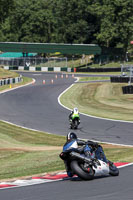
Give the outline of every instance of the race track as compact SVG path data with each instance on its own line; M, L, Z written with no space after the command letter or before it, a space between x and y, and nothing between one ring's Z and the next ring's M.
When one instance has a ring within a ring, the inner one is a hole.
M61 74L58 74L57 80L55 77L55 73L37 73L22 73L26 76L32 77L36 79L36 84L20 88L6 93L0 94L0 119L7 121L26 127L47 132L56 134L65 135L70 131L69 127L68 118L70 111L64 108L59 104L57 100L59 95L75 81L71 74L67 79L65 76L61 79ZM133 172L132 174L133 167L132 166L120 169L120 177L109 177L96 179L92 181L73 181L67 180L45 184L43 184L27 187L17 188L6 190L1 190L0 195L2 200L6 200L10 199L17 200L44 200L59 199L64 200L69 199L78 200L82 199L83 200L91 199L92 200L98 199L102 200L107 199L109 200L132 199L133 195L132 187L133 183ZM132 123L112 121L110 120L105 120L81 115L81 124L76 132L80 138L85 138L107 142L110 142L122 144L133 145L133 133L132 129L133 125ZM45 79L45 84L41 83ZM50 81L53 80L53 83Z
M68 116L70 111L60 106L57 100L59 95L76 80L70 74L68 78L61 78L61 75L59 73L57 79L55 78L55 74L51 73L25 73L25 75L30 76L36 79L36 84L20 88L0 95L0 119L8 121L22 126L47 132L56 134L65 135L70 131L69 127ZM84 138L107 142L111 142L115 143L133 145L133 129L132 131L133 123L120 122L108 120L98 119L81 115L81 123L78 130L76 130L79 137ZM42 83L43 80L45 80L45 84ZM51 84L51 80L55 81Z

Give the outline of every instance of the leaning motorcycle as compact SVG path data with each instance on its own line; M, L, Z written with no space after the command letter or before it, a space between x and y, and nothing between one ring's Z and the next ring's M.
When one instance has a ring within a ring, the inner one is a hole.
M79 153L77 150L77 141L75 140L72 141L68 142L64 145L63 150L60 155L60 157L65 163L66 161L69 168L73 175L77 175L79 177L84 180L91 180L96 176L108 175L117 176L119 175L119 171L118 169L112 162L108 161L107 163L103 161L96 158L95 153L94 151L93 155L93 159L91 159L84 155L84 153Z
M72 119L68 120L70 121L70 128L73 129L77 129L79 124L80 124L80 120L79 115L72 115Z

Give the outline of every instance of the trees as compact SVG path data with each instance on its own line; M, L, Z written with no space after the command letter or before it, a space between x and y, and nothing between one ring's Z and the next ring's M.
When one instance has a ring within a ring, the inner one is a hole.
M14 41L37 42L49 42L72 43L92 43L95 38L94 33L96 32L97 28L95 21L95 16L89 13L88 7L88 0L80 0L78 1L74 0L68 1L70 0L37 0L39 1L33 0L15 0L15 5L14 9L2 28L3 34L2 40Z
M16 3L15 7L7 21L8 26L6 26L6 29L3 25L3 33L4 31L6 36L7 35L9 36L7 38L11 41L16 41L21 42L19 41L26 42L51 42L52 32L54 24L54 23L52 15L52 10L51 6L52 4L52 0L46 1L48 0L37 0L39 1L33 0L17 0ZM10 31L10 36L9 34Z
M95 21L95 16L89 12L88 5L88 0L78 0L80 1L74 0L58 0L59 1L56 1L55 14L57 21L57 42L78 43L91 43L95 38L94 34L96 31L97 27Z
M96 33L99 43L108 47L111 46L117 46L118 43L122 43L124 48L127 49L129 42L133 36L133 0L105 0L101 1L99 0L95 0L95 2L91 5L92 10L99 19L100 23L100 31Z
M116 15L116 19L118 30L118 34L119 34L118 36L119 40L123 45L123 46L125 49L126 50L130 42L133 37L133 0L119 0L119 1L117 0L115 6L116 4L116 10L115 8Z
M0 0L0 9L2 14L0 17L0 41L9 41L40 42L75 43L97 43L104 46L110 47L114 47L120 45L124 47L126 52L126 50L130 40L133 40L133 0L77 0L36 0Z
M7 17L8 16L9 16L11 10L13 9L14 5L14 0L5 0L7 1L3 0L0 0L0 24L4 23L4 22Z
M15 4L14 0L5 0L7 1L3 0L0 0L0 40L3 41L4 39L4 37L5 37L6 40L7 36L5 36L4 35L4 30L6 29L10 29L9 27L9 23L6 21L8 21L7 19L10 15L12 10L13 10Z

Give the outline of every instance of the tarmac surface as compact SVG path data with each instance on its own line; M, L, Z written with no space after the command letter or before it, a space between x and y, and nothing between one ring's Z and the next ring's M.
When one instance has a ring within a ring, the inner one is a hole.
M69 127L68 116L70 111L61 106L58 102L58 96L76 80L70 74L67 79L64 74L63 79L60 73L55 78L55 73L28 73L20 73L26 76L32 77L37 80L34 84L10 91L6 93L0 94L0 119L11 122L18 125L55 134L66 135L70 131ZM94 200L102 200L106 199L111 200L128 200L133 198L133 192L132 188L133 184L133 165L125 168L120 169L120 175L117 177L106 177L94 179L93 181L67 180L25 187L8 189L0 191L0 196L2 200L7 200L11 199L16 200L44 200L58 199L64 200L68 199L79 200L85 200L89 199ZM133 123L105 120L81 115L81 123L78 130L76 130L78 137L83 138L115 143L129 145L133 145ZM45 84L43 84L43 80L45 80Z

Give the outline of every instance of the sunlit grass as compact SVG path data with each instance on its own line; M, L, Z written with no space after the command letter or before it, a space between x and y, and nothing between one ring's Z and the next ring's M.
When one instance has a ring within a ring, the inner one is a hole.
M78 83L74 85L74 86L61 96L61 103L68 107L72 109L74 107L78 107L79 111L86 114L101 117L115 119L122 120L133 121L133 94L125 95L122 92L122 86L127 84L114 83L106 82L98 82L96 83ZM97 80L97 78L94 79Z

